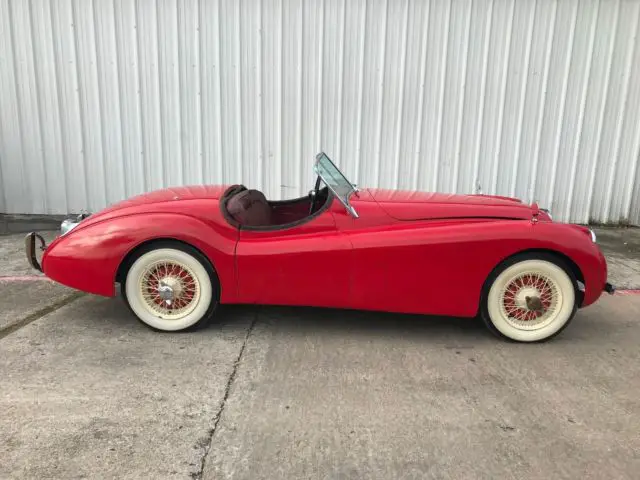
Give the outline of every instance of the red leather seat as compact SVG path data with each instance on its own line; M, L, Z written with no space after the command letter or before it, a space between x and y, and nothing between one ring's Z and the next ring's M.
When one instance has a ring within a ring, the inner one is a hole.
M228 212L239 224L249 226L264 226L271 225L271 220L272 210L264 194L257 190L245 190L234 195L227 203L226 207Z

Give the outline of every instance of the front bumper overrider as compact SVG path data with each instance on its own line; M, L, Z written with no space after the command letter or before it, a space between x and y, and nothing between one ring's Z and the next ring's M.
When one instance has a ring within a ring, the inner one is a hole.
M42 268L38 260L36 253L36 239L39 243L39 249L43 252L46 248L46 242L42 236L35 232L31 232L26 235L25 240L25 251L27 258L27 260L31 267L41 272L42 272Z
M43 252L46 250L47 246L43 237L39 234L35 232L29 232L25 238L25 251L28 262L31 266L33 268L41 272L43 271L40 263L36 254L36 239L39 243L39 249ZM84 220L92 214L83 210L75 219L66 219L61 223L60 230L60 236L64 236Z

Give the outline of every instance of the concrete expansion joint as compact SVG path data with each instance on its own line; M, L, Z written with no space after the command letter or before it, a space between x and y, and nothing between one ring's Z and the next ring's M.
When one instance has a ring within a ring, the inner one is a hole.
M41 309L10 325L3 329L0 329L0 340L33 322L71 303L86 294L83 292L73 292L60 300Z
M240 365L242 360L245 349L249 339L257 322L258 314L256 312L248 328L239 352L237 357L234 362L232 371L225 386L225 392L218 411L213 419L213 425L208 434L204 447L204 452L201 461L200 467L197 472L192 473L191 476L194 480L202 480L203 474L207 458L212 446L212 442L217 430L221 418L225 408Z

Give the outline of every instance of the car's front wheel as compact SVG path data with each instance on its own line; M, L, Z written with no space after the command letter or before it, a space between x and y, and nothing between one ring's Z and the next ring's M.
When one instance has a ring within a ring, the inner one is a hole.
M501 264L488 278L485 286L481 308L481 315L489 330L501 337L520 342L537 342L547 340L560 333L574 317L577 309L576 295L577 282L574 274L562 261L554 256L542 253L531 253L512 257Z
M130 263L122 288L124 298L129 307L141 322L156 330L177 332L201 326L209 320L217 304L218 284L216 275L207 259L192 247L176 242L162 242L144 247Z

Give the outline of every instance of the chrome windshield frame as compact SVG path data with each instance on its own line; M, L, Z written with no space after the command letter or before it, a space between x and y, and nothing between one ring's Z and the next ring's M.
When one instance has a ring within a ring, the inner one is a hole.
M355 218L360 218L354 207L350 204L349 200L352 194L358 192L358 190L355 185L351 183L323 151L316 156L316 160L314 166L314 171L321 179L333 194L343 205L349 214ZM338 192L334 183L339 183L339 186L345 187L346 191ZM332 178L328 178L330 174ZM332 172L328 170L335 170Z

